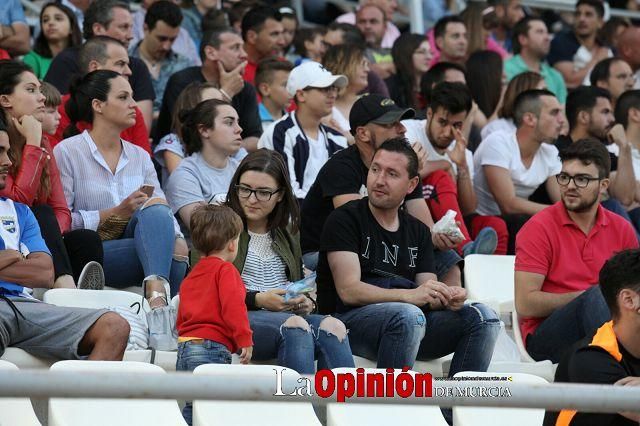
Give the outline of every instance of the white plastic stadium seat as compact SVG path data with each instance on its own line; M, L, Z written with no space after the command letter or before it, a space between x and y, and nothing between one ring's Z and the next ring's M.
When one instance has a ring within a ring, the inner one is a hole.
M119 290L88 290L60 288L48 290L44 295L43 300L44 302L60 306L98 309L103 308L120 306L121 307L129 307L135 303L139 303L143 300L141 296L130 292ZM150 310L148 303L144 299L143 308L146 311Z
M448 426L438 406L430 405L415 405L405 404L401 405L377 404L352 404L348 403L333 403L327 405L327 426L349 426L359 424L371 426L386 426L396 424L417 424L435 426ZM342 373L349 372L355 375L357 369L344 368L332 369L333 373ZM365 373L379 373L386 374L386 369L365 368ZM402 370L395 370L397 375ZM409 374L416 374L412 370Z
M453 423L457 426L511 426L515 425L522 426L540 426L543 422L545 411L544 409L512 408L480 407L459 406L453 408ZM537 376L522 373L460 372L455 375L455 377L493 377L497 376L510 378L507 383L527 383L533 386L548 385L546 380ZM501 382L495 381L496 386L499 386Z
M49 402L49 426L111 426L115 425L124 426L182 426L186 425L176 401L170 400L126 399L98 399L76 398L51 398ZM103 361L61 361L56 363L51 367L51 371L76 371L84 374L92 372L129 372L133 374L166 374L160 367L149 364L123 361L119 362Z
M524 342L521 333L520 327L519 320L516 310L514 309L512 313L512 319L514 338L516 344L519 350L521 357L523 361L532 363L536 362L528 353Z
M201 401L195 400L193 404L193 426L226 426L245 425L280 426L289 422L298 426L321 426L311 404L307 402L293 402L227 401ZM194 374L212 376L212 380L222 383L230 383L236 378L242 376L251 378L252 387L267 389L270 393L276 393L276 373L274 369L282 370L284 367L264 365L207 364L199 366L194 370ZM292 391L291 385L301 386L296 381L301 377L296 371L289 369L283 369L283 391L288 393Z
M465 287L468 293L468 299L484 303L490 306L500 313L511 313L514 309L514 268L515 256L489 255L481 255L475 254L465 257L464 276L465 274Z
M413 369L413 371L425 373L430 373L435 377L442 377L447 376L453 355L452 353L443 357L434 360L422 361L416 360ZM377 366L377 361L353 355L354 363L357 368L359 367L371 369L375 369Z
M19 348L13 347L8 347L0 359L11 363L22 369L47 369L56 361L52 359L37 357Z
M30 401L28 398L0 398L0 425L23 426L39 426L41 425L36 416ZM0 370L18 370L17 366L10 362L0 360Z

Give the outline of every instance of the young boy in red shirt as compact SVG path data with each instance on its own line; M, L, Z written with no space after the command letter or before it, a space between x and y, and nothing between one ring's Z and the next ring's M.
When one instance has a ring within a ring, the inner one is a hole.
M240 275L232 263L237 253L239 236L243 227L240 217L230 207L215 205L206 205L199 208L192 214L190 222L194 247L206 256L202 257L181 285L180 292L180 302L177 317L177 328L179 335L176 371L192 371L199 365L213 363L231 363L231 353L240 352L240 362L248 365L252 354L252 332L250 328L245 301L246 291ZM192 403L188 401L183 410L183 415L188 424L191 425Z

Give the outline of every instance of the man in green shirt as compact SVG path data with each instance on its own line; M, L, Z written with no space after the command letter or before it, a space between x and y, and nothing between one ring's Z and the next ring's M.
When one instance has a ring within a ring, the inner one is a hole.
M567 95L567 91L565 83L561 74L553 68L544 60L548 53L550 48L550 37L546 25L541 19L532 17L525 17L516 24L513 35L513 48L515 55L505 62L505 71L507 79L510 80L517 75L527 71L532 71L541 74L544 79L548 89L555 95L561 104L565 104Z

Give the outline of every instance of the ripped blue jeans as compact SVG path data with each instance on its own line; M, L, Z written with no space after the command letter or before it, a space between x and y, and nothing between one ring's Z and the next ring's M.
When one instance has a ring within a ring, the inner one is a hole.
M348 329L351 347L354 354L370 359L377 359L377 368L401 368L405 366L412 368L416 359L423 360L434 359L454 353L449 373L450 377L461 371L486 371L491 358L500 327L499 319L495 311L480 303L468 304L458 311L445 310L425 311L411 304L395 302L387 302L355 308L335 316L344 322Z
M265 361L276 358L279 365L290 368L301 374L313 374L315 370L314 359L318 360L318 369L331 369L341 367L354 367L354 362L347 335L343 340L319 327L325 316L319 315L309 315L302 317L309 325L310 331L297 327L290 327L284 326L285 321L294 315L290 313L260 310L258 311L249 311L248 316L253 335L254 346L252 359L259 361Z

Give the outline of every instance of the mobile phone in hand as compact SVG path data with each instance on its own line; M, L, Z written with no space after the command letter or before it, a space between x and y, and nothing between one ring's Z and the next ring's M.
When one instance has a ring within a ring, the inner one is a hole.
M149 197L152 197L155 187L152 185L145 184L141 186L139 190L144 193Z

